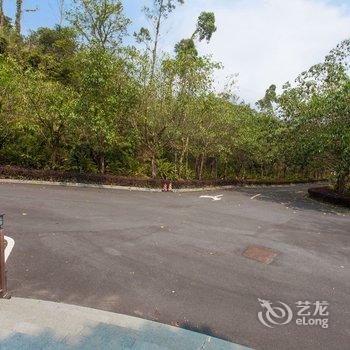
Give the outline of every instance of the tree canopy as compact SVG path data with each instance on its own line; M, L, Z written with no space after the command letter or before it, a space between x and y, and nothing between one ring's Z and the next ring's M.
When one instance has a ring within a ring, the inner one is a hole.
M221 90L215 87L214 80L215 72L222 68L221 64L200 53L198 42L214 40L217 30L215 14L209 11L201 13L194 21L195 31L176 44L172 53L160 52L159 39L167 40L164 22L185 2L181 0L152 0L143 10L149 24L125 40L131 20L125 14L122 0L74 0L63 27L63 19L53 28L41 28L25 36L21 31L22 1L17 1L17 14L14 20L7 17L0 5L0 163L34 168L117 174L131 176L158 177L170 179L237 178L301 179L332 178L338 191L347 191L350 175L350 79L349 74L350 40L345 40L329 53L323 62L317 64L283 87L271 85L254 107L240 101L230 88Z

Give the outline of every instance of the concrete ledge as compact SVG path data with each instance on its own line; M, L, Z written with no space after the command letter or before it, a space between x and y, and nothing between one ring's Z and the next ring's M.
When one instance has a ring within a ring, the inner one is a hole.
M92 184L85 183L63 182L48 181L34 180L22 180L16 179L0 178L0 183L13 184L27 184L31 185L52 186L74 187L83 188L95 188L115 190L135 191L144 192L149 192L160 193L163 191L161 189L138 187L122 186L114 185ZM206 191L225 190L238 188L245 187L253 188L272 187L279 187L294 186L298 184L294 183L290 183L288 184L278 184L272 185L260 184L248 184L221 186L206 187L196 188L189 188L173 189L173 193L180 193L201 192Z
M145 350L250 350L245 347L205 335L133 317L87 308L64 304L29 299L13 298L9 300L0 300L0 348L4 350L23 349L29 350L48 349L91 349L116 350L120 349Z
M104 189L123 190L132 191L155 192L162 192L161 189L146 188L138 187L119 186L115 185L91 184L84 183L62 182L49 181L33 180L29 180L7 179L0 179L0 183L15 184L29 184L33 185L52 186L74 187L85 188L99 188Z

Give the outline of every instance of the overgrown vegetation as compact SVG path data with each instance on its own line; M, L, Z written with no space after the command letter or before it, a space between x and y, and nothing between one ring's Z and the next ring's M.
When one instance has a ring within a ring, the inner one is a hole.
M295 83L285 85L281 95L275 85L270 87L255 109L242 102L233 94L230 81L224 91L218 92L213 85L213 72L222 67L209 57L200 55L196 47L199 41L210 40L217 30L213 12L203 12L198 19L196 31L176 44L173 55L160 52L159 41L165 22L171 13L183 4L183 0L153 0L152 6L143 10L151 28L141 28L134 36L134 44L124 44L130 21L124 14L122 1L116 0L74 0L74 6L67 15L69 25L62 27L63 20L54 28L41 28L27 36L21 35L22 1L17 1L17 12L15 24L0 10L0 163L37 169L41 169L174 179L299 179L333 177L337 191L344 192L349 182L350 168L350 81L348 71L350 41L345 41L329 54L324 61L299 76Z

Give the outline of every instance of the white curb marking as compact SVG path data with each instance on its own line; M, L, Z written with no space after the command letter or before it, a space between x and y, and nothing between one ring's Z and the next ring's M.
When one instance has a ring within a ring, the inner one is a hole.
M15 241L11 238L6 236L4 237L7 242L7 246L5 250L5 262L6 262L11 253L13 248L15 244Z
M199 197L202 198L212 199L212 201L218 201L222 200L223 195L212 196L206 195L201 196Z

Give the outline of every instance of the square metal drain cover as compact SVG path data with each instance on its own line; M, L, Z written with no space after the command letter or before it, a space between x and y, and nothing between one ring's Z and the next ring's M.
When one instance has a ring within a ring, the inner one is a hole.
M279 253L273 250L262 246L252 245L247 248L243 254L243 256L252 260L258 261L258 262L266 264L270 264L278 254Z

